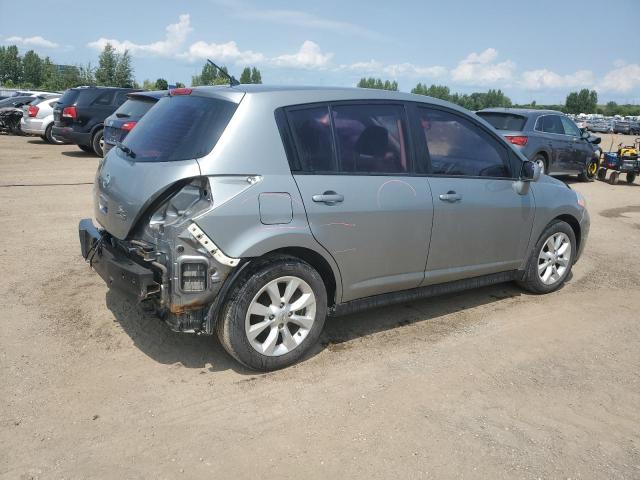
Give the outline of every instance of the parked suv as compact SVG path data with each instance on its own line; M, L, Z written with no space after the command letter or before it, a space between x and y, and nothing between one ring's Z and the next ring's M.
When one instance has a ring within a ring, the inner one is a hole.
M102 87L77 87L66 91L54 109L54 126L52 132L53 136L77 144L82 151L92 152L99 156L103 155L103 128L104 120L126 101L128 93L136 90L128 88Z
M450 103L422 96L379 90L332 88L271 88L260 84L232 87L177 88L159 100L118 147L112 149L98 167L94 191L95 221L84 219L79 224L81 254L110 287L131 293L148 305L176 331L216 334L229 354L251 369L270 370L284 367L300 359L318 339L326 317L516 279L525 289L539 294L554 291L564 283L586 244L590 222L583 197L560 181L540 174L540 167L515 150L486 121Z
M494 108L478 111L477 115L487 121L528 158L539 165L543 173L558 175L578 175L581 180L590 181L595 179L599 157L590 139L597 144L601 141L599 137L590 137L589 132L582 132L574 122L569 117L558 111L546 110L504 108Z
M123 141L129 132L135 127L137 123L152 106L163 96L168 93L165 89L160 91L150 91L136 92L127 94L127 100L111 115L105 121L105 126L103 135L104 139L104 155L119 142Z

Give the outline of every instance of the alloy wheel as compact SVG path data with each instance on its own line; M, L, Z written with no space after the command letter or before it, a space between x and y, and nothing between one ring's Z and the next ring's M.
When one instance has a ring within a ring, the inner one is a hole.
M307 338L316 318L316 297L310 285L300 277L286 276L272 280L259 290L249 305L245 320L245 334L251 345L257 352L266 356L279 356L288 353L297 347Z
M543 245L538 258L538 274L542 282L546 285L553 285L562 279L567 269L570 265L572 252L571 242L568 236L562 232L557 232L550 236Z

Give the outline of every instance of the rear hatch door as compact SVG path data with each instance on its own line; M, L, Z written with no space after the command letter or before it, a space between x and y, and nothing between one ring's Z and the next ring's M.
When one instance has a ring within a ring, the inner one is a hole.
M165 192L177 183L201 175L197 160L211 152L236 110L237 102L195 93L164 97L142 118L120 146L111 149L103 161L96 174L94 193L94 211L96 219L111 235L124 240L152 204Z

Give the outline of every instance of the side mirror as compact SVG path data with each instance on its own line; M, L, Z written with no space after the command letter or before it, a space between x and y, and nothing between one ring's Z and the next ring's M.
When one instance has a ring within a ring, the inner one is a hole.
M595 145L597 145L601 143L601 137L593 136L592 136L588 138L589 142Z
M590 132L587 130L583 130L581 133L581 138L586 139L588 139L590 136Z
M541 175L541 168L539 164L532 161L528 160L523 162L521 171L520 180L525 181L535 182L539 180Z

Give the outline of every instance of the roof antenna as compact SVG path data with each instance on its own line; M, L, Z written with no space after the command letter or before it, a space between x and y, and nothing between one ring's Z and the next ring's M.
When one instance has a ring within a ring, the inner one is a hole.
M219 71L224 77L228 78L229 82L229 86L232 87L240 85L240 83L237 79L221 68L209 59L207 59L208 64L209 63Z

